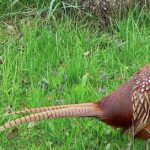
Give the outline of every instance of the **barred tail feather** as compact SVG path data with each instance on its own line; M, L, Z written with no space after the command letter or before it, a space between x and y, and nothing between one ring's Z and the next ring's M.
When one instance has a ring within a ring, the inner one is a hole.
M31 122L35 122L47 119L57 118L61 118L78 117L94 117L99 116L101 112L100 111L97 107L96 104L92 103L89 103L85 104L80 104L72 106L73 107L64 108L56 110L46 111L34 114L14 120L4 124L5 125L0 126L0 132L5 130L5 129L9 128L23 124Z
M72 107L80 105L78 106L80 106L84 105L83 106L86 104L82 103L84 104L79 104L65 105L55 106L45 107L35 108L31 109L27 108L24 109L19 111L13 112L6 114L4 115L13 115L22 114L33 113L37 113L49 111L54 110L62 109Z

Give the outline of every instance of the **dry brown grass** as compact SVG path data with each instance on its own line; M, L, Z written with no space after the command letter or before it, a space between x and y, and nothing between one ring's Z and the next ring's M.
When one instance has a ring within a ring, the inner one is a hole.
M149 8L150 2L150 0L65 0L66 3L73 5L77 8L78 12L78 16L80 14L84 14L81 12L85 12L90 14L101 24L106 24L110 21L123 18L123 17L127 16L128 12L131 10L144 9ZM68 10L75 10L70 6L71 9Z

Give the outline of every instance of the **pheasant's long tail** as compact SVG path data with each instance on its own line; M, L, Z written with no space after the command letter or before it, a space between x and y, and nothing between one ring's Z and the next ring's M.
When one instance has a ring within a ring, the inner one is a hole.
M78 106L86 105L84 104L73 104L71 105L66 105L54 106L46 107L32 108L34 109L26 108L24 109L19 111L13 112L6 114L4 115L13 115L22 114L33 113L37 113L49 111L61 109L68 108L76 106L80 105Z
M62 109L58 109L59 106L55 109L48 111L46 111L34 114L14 120L4 124L5 125L0 126L0 131L2 131L8 128L9 128L23 124L31 122L35 122L47 119L57 118L61 118L78 117L98 117L101 113L101 112L95 103L86 103L84 104L70 105L70 107L61 108L61 105L60 108Z

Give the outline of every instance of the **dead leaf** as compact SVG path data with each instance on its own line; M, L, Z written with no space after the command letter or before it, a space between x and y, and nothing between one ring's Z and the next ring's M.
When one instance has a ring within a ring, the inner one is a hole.
M27 128L29 129L33 128L36 124L35 122L30 122L32 123L29 123Z
M83 54L85 57L86 57L90 55L90 51L88 51Z
M14 128L12 131L7 134L7 137L9 140L12 139L17 136L18 132L18 128Z
M8 25L7 28L7 33L11 35L16 35L17 32L16 31L15 27L11 25Z

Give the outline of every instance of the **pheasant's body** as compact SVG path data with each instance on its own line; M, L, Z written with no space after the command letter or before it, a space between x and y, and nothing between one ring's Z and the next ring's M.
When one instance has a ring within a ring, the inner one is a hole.
M12 121L0 127L0 132L8 128L18 125L30 122L42 120L50 118L54 118L75 117L94 117L114 127L123 129L127 134L134 134L135 137L146 140L150 138L150 63L144 67L140 71L133 75L133 77L122 86L110 94L109 96L105 97L100 101L93 103L78 104L48 107L31 109L28 109L12 113L10 114L32 113L36 113L13 121Z
M103 109L103 118L101 118L101 120L112 126L121 128L128 134L134 134L135 137L146 140L150 138L150 64L148 64L138 72L128 81L122 86L113 92L113 93L106 97L102 101L98 102L100 108ZM134 128L134 133L131 133L131 128Z

